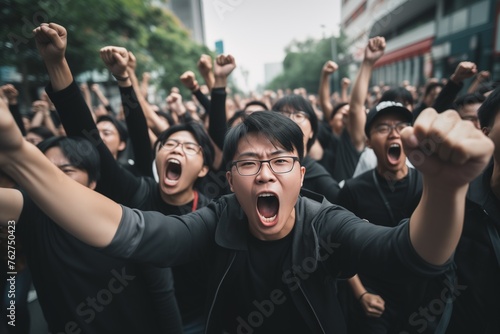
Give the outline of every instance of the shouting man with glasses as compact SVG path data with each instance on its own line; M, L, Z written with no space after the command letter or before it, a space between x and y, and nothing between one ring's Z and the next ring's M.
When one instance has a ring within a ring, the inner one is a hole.
M339 204L372 224L393 227L398 225L400 221L411 216L418 204L422 193L422 175L417 171L406 164L407 157L403 149L402 131L411 124L413 117L411 111L398 102L390 101L382 101L368 112L365 127L368 147L372 148L377 160L377 167L347 181L339 193ZM422 293L420 285L426 284L426 280L388 280L372 273L361 273L348 280L353 292L350 301L351 312L348 313L351 318L349 331L359 333L399 332L404 330L399 324L408 324L408 310L415 311L421 302L412 292Z
M343 208L324 201L318 201L299 196L306 168L300 165L304 153L303 136L298 124L278 113L264 112L252 114L227 133L223 153L227 168L227 179L234 194L224 196L197 211L181 216L166 216L160 213L135 210L120 205L80 185L66 177L29 143L25 142L6 106L0 104L0 167L21 185L43 210L58 224L80 239L111 255L169 267L203 259L207 270L206 333L277 333L346 333L336 294L336 279L362 271L376 272L388 277L405 277L417 274L437 274L446 270L459 238L464 216L463 205L468 183L483 170L493 152L493 143L469 122L461 121L455 112L439 114L432 110L424 111L413 128L403 129L401 136L410 157L422 154L418 144L437 135L447 139L435 144L435 150L420 160L419 167L424 174L425 194L408 223L391 228L370 224ZM13 190L5 210L12 219L17 219L22 202L22 196Z

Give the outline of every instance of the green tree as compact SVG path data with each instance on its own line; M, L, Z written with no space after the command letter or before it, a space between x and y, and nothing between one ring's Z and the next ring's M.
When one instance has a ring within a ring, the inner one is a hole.
M178 77L183 71L195 68L197 60L202 53L210 53L206 47L196 44L191 40L187 31L173 14L166 10L151 5L151 0L91 0L81 1L59 0L2 0L2 7L0 11L0 57L2 66L14 66L21 73L23 80L22 91L26 104L30 103L33 93L32 88L45 84L47 80L46 72L38 55L32 35L32 30L42 22L55 22L64 26L68 31L68 47L66 56L75 76L81 73L96 69L100 70L105 69L98 55L99 49L107 45L123 46L134 52L138 59L138 72L149 71L157 71L164 74L158 83L164 88L179 85Z
M336 37L331 37L320 40L308 39L304 41L294 41L285 49L286 53L283 63L283 73L277 77L268 84L267 88L272 90L289 88L293 89L301 87L305 88L310 93L317 94L321 70L325 62L329 60L333 60L340 64L339 59L332 59L332 39ZM336 38L337 53L341 54L346 51L345 40L345 36ZM339 71L339 82L342 77L347 76L347 68L340 66ZM337 87L339 87L339 83L336 83Z

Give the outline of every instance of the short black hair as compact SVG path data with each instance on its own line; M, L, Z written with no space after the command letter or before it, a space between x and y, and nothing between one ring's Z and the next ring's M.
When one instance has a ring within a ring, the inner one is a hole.
M49 138L39 143L37 147L44 153L51 148L55 147L59 147L72 166L79 169L87 172L88 176L89 182L98 181L100 177L100 156L96 149L89 140L78 137L69 137L59 136Z
M27 133L33 133L38 136L42 138L44 140L49 138L54 137L54 133L44 126L36 126L38 127L33 127L28 130Z
M96 123L97 124L104 121L107 121L113 124L117 130L118 133L120 138L120 141L127 143L128 137L128 132L126 124L110 114L106 115L102 115L97 118Z
M497 113L500 111L500 86L498 86L486 99L482 104L478 111L478 116L480 123L481 128L488 128L492 126Z
M332 113L330 115L329 120L332 120L338 111L342 108L347 105L349 105L349 103L345 102L341 102L337 104L336 104L334 108L333 109Z
M227 170L230 170L233 159L238 149L239 140L250 134L262 134L271 141L274 145L282 147L287 151L292 152L295 148L298 154L299 160L302 161L304 154L303 133L299 126L293 121L287 117L276 112L259 112L251 114L244 118L243 122L230 129L225 138L223 154L223 160Z
M414 102L412 94L405 88L403 87L395 87L397 88L392 88L384 92L381 97L379 101L379 102L388 101L392 101L399 102L405 106L408 105L412 105L413 107Z
M200 123L193 121L185 123L177 124L170 127L159 135L154 145L154 152L156 152L159 146L165 143L168 138L173 134L177 132L184 131L191 133L197 142L202 148L202 152L204 163L204 165L209 166L211 169L214 159L215 152L214 148L206 131Z
M453 104L453 108L458 111L458 109L470 104L482 103L484 102L486 98L482 94L476 93L471 93L460 96L456 99Z
M266 111L269 110L266 104L260 101L256 100L249 101L251 102L246 103L243 109L245 111L250 106L256 105L262 107L262 111Z
M312 138L309 139L307 143L307 150L309 151L316 139L318 131L318 119L313 107L311 103L301 95L294 94L285 96L280 99L273 105L272 110L277 112L288 111L289 108L295 111L303 111L308 115L312 130L313 134Z
M239 119L244 120L247 114L246 113L244 110L239 110L235 112L227 122L227 125L230 129L236 121L237 120Z

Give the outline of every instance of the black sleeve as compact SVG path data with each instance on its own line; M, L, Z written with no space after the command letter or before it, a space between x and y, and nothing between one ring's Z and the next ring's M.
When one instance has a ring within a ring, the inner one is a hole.
M153 177L152 166L153 158L147 123L143 111L132 86L128 87L119 87L126 122L132 146L134 157L134 165L142 176Z
M19 105L17 104L9 104L9 109L13 117L23 136L26 136L26 130L23 123L21 114L19 110Z
M443 88L440 93L437 97L432 106L438 113L440 113L452 108L454 100L462 88L464 83L457 84L451 80L448 80L447 84Z
M451 264L452 260L440 266L430 264L420 257L411 244L409 229L411 222L407 220L396 227L390 227L378 226L361 219L350 212L339 207L333 207L326 210L324 217L321 212L318 219L325 219L325 227L320 236L324 245L338 245L327 261L331 264L332 271L340 268L342 277L350 277L356 273L375 275L390 281L399 281L403 278L417 277L431 277L445 272Z
M216 145L222 150L224 144L224 140L227 130L226 110L225 106L226 100L226 92L225 88L213 88L211 95L211 108L209 114L209 124L208 131L209 135Z
M192 92L192 93L197 99L201 105L202 105L206 112L209 112L211 107L211 103L209 99L202 93L200 89L195 90L197 91Z
M349 179L340 190L339 192L338 199L338 204L343 207L352 212L356 212L357 207L356 206L356 201L351 191L349 184Z
M174 281L172 272L170 268L160 268L149 265L140 265L141 269L140 271L145 281L145 287L150 294L150 299L160 328L162 333L177 333L182 334L182 320L175 296L174 287Z
M102 141L89 109L82 96L79 88L73 80L71 85L60 91L54 92L50 83L46 88L47 93L58 111L63 125L68 136L74 136L84 138L90 141L98 151L100 158L100 179L95 190L119 203L128 204L134 204L127 201L136 193L140 184L140 180L120 166Z
M213 249L216 225L219 219L215 203L211 202L208 206L191 213L180 216L166 216L158 212L133 209L122 206L123 211L120 224L110 245L101 250L106 254L124 259L130 259L138 262L151 264L163 267L170 267L198 260L206 261L213 254L209 251Z

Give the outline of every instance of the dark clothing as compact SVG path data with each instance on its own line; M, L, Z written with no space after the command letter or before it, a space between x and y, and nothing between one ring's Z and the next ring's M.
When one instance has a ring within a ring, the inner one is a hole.
M389 227L397 226L401 220L411 217L420 200L422 192L422 178L420 172L409 167L407 176L400 180L394 181L387 180L374 169L366 172L346 182L339 195L339 204L351 211L360 217L374 224ZM385 310L380 318L371 318L367 317L358 299L351 294L349 328L353 333L399 333L405 330L412 333L416 331L414 327L406 328L412 313L427 305L429 300L436 297L434 287L438 285L442 289L442 277L437 278L433 281L425 278L413 277L409 279L393 281L385 279L371 273L359 274L360 279L367 291L381 296L385 302ZM435 316L433 321L428 321L429 328L436 325L440 318ZM420 333L424 333L423 329Z
M200 208L207 205L210 200L198 192L198 200L195 206L193 201L181 206L175 206L165 203L161 197L160 188L157 182L152 177L136 177L123 168L119 166L105 145L101 141L90 134L97 133L97 129L92 119L87 106L84 102L76 84L73 82L70 86L61 91L55 93L50 91L50 85L47 90L51 99L59 110L65 128L68 135L82 136L86 138L91 138L98 141L97 148L101 161L101 177L96 189L100 193L123 205L144 210L154 210L167 215L172 214L180 215L191 212L194 207ZM200 275L191 275L192 268L172 268L175 284L175 293L184 323L188 322L196 313L200 316L203 312L203 304L206 294L206 282L200 280ZM124 104L128 103L130 107L140 108L139 103L132 100L135 95L130 93L128 100L122 100ZM203 267L200 263L196 268ZM139 112L135 110L129 112Z
M376 225L387 226L392 227L397 225L402 219L409 218L419 203L422 191L422 178L420 173L416 170L412 168L408 168L408 175L401 180L397 181L390 181L375 172L380 188L390 205L391 215L383 200L379 193L373 179L373 170L368 171L346 182L344 186L340 191L338 202L340 205L351 211L360 217Z
M338 193L339 195L340 188L338 184L325 169L325 168L316 161L308 156L303 158L302 164L306 169L305 175L304 177L303 188L310 190L324 196L329 202L333 203L337 203Z
M432 106L438 113L440 113L452 108L455 99L457 95L463 87L463 83L457 84L451 80L448 80L447 84L443 87L441 91L436 98ZM429 107L423 102L412 110L413 116L413 123L416 119L424 109Z
M167 300L174 300L173 281L170 271L158 270L148 271L145 266L107 256L70 235L47 217L29 198L25 196L23 208L16 230L16 236L23 241L33 280L44 315L51 333L59 333L68 331L99 334L106 333L181 333L181 320L175 302L162 304L167 308L159 308L160 304ZM168 275L158 275L164 272Z
M495 334L500 333L499 299L500 293L500 254L495 255L493 243L500 247L500 239L498 235L500 231L500 201L493 193L490 186L493 167L493 163L485 172L470 184L466 204L465 220L462 235L456 250L454 258L457 266L458 288L454 298L452 318L447 333L470 333ZM492 241L488 228L494 237Z
M362 152L357 151L352 142L348 131L344 129L340 137L338 137L331 133L330 142L324 153L323 157L319 162L329 171L333 178L338 182L352 178Z
M336 295L336 278L352 276L355 272L377 272L390 278L400 280L413 275L435 275L445 270L448 265L434 267L421 259L412 247L409 237L408 223L392 228L376 226L358 218L348 211L325 200L319 202L299 196L295 208L296 220L289 252L292 256L286 257L281 268L281 278L299 315L307 325L310 333L345 333L345 326ZM156 212L143 212L124 207L121 222L112 243L102 250L107 254L165 266L174 266L200 259L210 264L207 327L207 333L221 333L227 302L243 288L234 277L238 275L240 262L249 257L249 235L247 219L235 195L227 195L203 208L183 216L164 216ZM270 296L276 305L279 298ZM236 314L244 314L245 310L238 310ZM255 295L252 300L258 300Z
M125 120L129 135L134 159L134 169L138 171L139 175L149 177L153 177L152 166L153 160L153 156L147 123L147 121L141 108L137 108L138 99L132 86L128 87L119 87L121 97L125 116Z
M9 106L8 107L17 125L21 131L23 137L26 136L26 130L23 123L22 116L19 109L19 105L17 104L9 104Z

